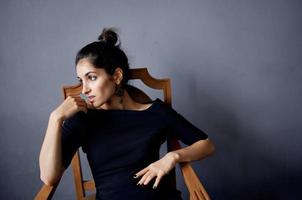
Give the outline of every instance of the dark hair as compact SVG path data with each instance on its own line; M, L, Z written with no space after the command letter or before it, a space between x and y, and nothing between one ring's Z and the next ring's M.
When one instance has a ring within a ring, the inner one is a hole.
M114 29L115 28L104 28L101 34L98 38L99 41L93 42L85 46L77 53L75 61L75 67L80 60L84 58L88 59L95 68L104 68L106 72L110 75L114 74L116 68L119 67L123 70L123 78L121 83L122 87L126 85L129 79L129 66L128 59L125 53L120 47L121 43L119 39L118 35Z

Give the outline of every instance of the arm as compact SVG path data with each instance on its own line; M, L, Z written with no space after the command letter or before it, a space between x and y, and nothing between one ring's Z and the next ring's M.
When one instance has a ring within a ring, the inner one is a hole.
M183 148L173 151L169 152L163 157L159 160L151 164L142 170L137 173L136 173L134 178L137 178L143 175L144 175L138 182L139 186L140 185L142 184L147 185L151 179L155 176L157 176L153 188L156 188L160 181L162 177L170 171L177 163L178 162L187 162L196 160L200 160L208 156L213 154L215 150L215 148L213 144L209 139L204 139L206 140L200 140L187 147ZM147 174L148 171L153 171L148 173Z
M169 152L159 160L152 163L134 175L136 179L142 176L137 184L148 184L150 180L156 177L154 187L157 187L162 177L168 173L179 162L187 162L196 160L200 160L204 158L209 155L213 154L215 150L213 143L208 139L208 135L200 129L194 125L171 107L165 104L162 104L165 112L164 118L168 125L170 135L171 134L184 143L189 146Z
M214 154L215 150L215 146L214 145L209 138L205 140L200 140L187 147L183 148L173 151L167 153L167 156L172 158L176 163L179 162L188 162L193 161L200 160L204 158L213 154Z
M62 124L64 120L69 118L79 111L83 111L87 113L86 103L78 96L68 96L61 105L52 112L49 118L48 126L43 143L41 149L39 157L40 175L41 180L47 185L53 185L59 181L65 169L63 163L62 158Z
M64 168L62 167L61 154L61 127L63 120L63 119L59 117L53 112L52 112L49 118L48 126L47 129L43 143L41 149L39 157L40 175L40 179L47 185L54 185L60 179L63 172L64 172Z

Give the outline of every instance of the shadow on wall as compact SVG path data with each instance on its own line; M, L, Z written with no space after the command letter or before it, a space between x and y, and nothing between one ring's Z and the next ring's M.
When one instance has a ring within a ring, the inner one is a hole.
M248 122L236 115L234 109L221 99L214 98L214 94L205 91L205 87L199 87L194 78L190 78L190 81L185 81L190 91L190 98L195 111L190 117L194 119L199 119L199 124L195 124L209 134L216 147L216 152L211 161L210 166L206 164L202 168L203 172L198 174L204 174L205 171L209 173L206 180L208 192L213 199L249 199L253 200L282 199L290 199L291 196L295 198L302 195L297 193L302 178L299 171L289 171L285 162L277 159L273 159L266 151L270 151L269 147L263 142L259 140L257 136L262 135L257 130L249 129L245 126Z

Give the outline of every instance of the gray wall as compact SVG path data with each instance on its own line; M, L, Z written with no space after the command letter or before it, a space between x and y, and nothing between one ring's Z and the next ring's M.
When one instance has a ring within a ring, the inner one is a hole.
M50 112L62 102L61 86L76 83L74 67L74 58L77 51L84 45L95 40L103 27L114 26L119 28L123 47L129 58L132 67L147 66L152 75L159 78L170 77L172 82L174 108L200 128L208 133L214 142L217 150L215 156L192 163L213 199L302 199L301 193L298 188L301 183L302 153L299 146L302 141L301 126L302 40L301 1L280 0L246 1L225 0L183 1L88 1L15 1L1 1L0 12L0 52L1 125L0 144L1 151L0 174L0 199L31 199L38 190L42 183L39 178L38 156L45 132ZM74 187L70 169L65 173L54 199L74 199ZM187 195L182 179L179 177L178 187Z

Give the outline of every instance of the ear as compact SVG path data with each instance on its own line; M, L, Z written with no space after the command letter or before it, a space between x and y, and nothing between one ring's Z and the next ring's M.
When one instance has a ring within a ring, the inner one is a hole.
M119 85L121 82L123 78L123 70L119 67L118 66L115 70L114 74L113 75L114 82Z

